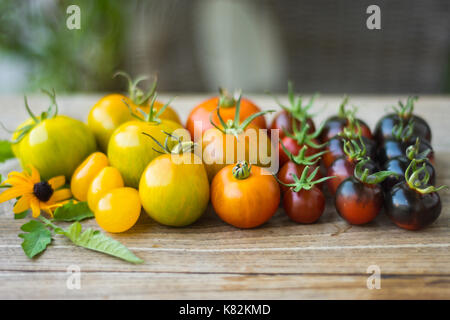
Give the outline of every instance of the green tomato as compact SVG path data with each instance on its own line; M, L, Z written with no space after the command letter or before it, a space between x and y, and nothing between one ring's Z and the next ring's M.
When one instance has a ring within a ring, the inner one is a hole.
M126 186L137 188L143 171L150 161L159 156L162 151L158 145L149 137L143 134L143 132L153 137L163 145L167 136L164 132L171 133L178 129L183 129L181 125L172 121L161 119L160 122L132 121L124 123L115 130L110 139L108 146L108 157L111 165L119 170L122 176ZM177 143L174 141L169 141L168 146L172 147Z
M193 223L203 214L207 207L209 199L209 186L208 177L204 166L198 156L190 153L180 155L180 161L173 161L170 154L162 155L150 162L142 175L139 186L139 193L142 205L149 216L158 222L165 225L178 227L185 226Z
M39 172L42 178L47 180L53 177L63 175L69 180L77 167L89 154L96 151L96 144L94 136L83 122L66 116L61 115L41 121L35 125L17 145L15 151L24 169L29 165L34 166Z

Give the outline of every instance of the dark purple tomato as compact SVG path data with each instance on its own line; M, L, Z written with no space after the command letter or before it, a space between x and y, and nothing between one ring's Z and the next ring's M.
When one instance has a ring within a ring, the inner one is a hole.
M370 184L364 183L352 176L343 181L339 186L336 192L335 203L336 209L340 216L345 219L348 223L358 225L365 224L373 220L378 215L382 208L384 199L382 188L379 184Z
M385 196L385 200L384 202L386 213L393 222L400 227L409 230L419 230L431 224L439 217L442 208L439 194L437 192L433 192L425 194L420 193L410 188L406 182L402 182L395 185Z
M380 119L376 125L374 132L374 137L377 143L381 145L384 141L393 137L392 133L394 126L400 123L400 117L396 114L392 113L387 115ZM405 124L409 121L412 116L413 121L414 119L414 126L412 136L413 141L418 137L422 140L427 140L425 141L431 142L432 135L430 127L426 121L422 118L415 115L413 115L409 118L403 120Z
M327 146L323 149L329 151L322 156L322 162L327 169L336 159L340 157L345 156L344 149L343 147L345 139L339 136L336 136L329 140ZM366 155L370 158L376 158L376 144L374 140L369 139L365 137L361 137L366 148ZM359 146L361 147L361 144L357 141Z
M282 139L285 135L283 128L284 129L288 132L292 134L293 133L292 124L292 115L288 112L286 110L282 110L276 114L271 124L270 129L279 129L279 138ZM315 126L314 122L311 117L307 119L307 123L309 126L308 133L314 133L315 131ZM297 127L297 128L301 128L302 124L300 120L295 119Z
M410 145L414 145L416 139L412 139L405 142L399 141L392 138L386 140L382 143L378 149L377 157L376 158L381 167L389 160L397 157L401 157L405 155L407 149ZM426 151L428 149L432 150L431 151L428 156L431 162L433 162L434 158L433 150L429 142L424 140L420 140L419 149L419 153Z
M327 119L322 130L320 137L320 139L323 143L328 141L343 131L343 130L348 124L348 119L337 115ZM369 127L364 121L360 119L356 119L361 129L361 135L371 140L373 136ZM356 132L356 127L355 130Z
M354 175L354 171L357 161L349 159L346 157L341 157L336 159L328 169L326 176L335 176L335 178L326 181L329 192L333 195L335 194L340 184L346 179ZM377 165L374 161L370 160L362 167L365 169L369 169L369 174L376 172L378 170Z
M317 221L323 213L325 208L325 197L321 190L315 186L309 190L302 189L296 192L290 189L284 194L283 201L283 207L287 215L294 221L298 223L302 223L307 224L313 223Z
M404 156L400 157L394 158L387 161L382 169L388 171L396 172L399 176L390 176L385 179L382 183L383 188L386 192L390 191L393 186L400 182L405 181L405 172L411 161L407 157ZM426 169L430 175L429 184L434 186L435 182L435 170L430 161L426 161ZM419 179L423 179L425 174L426 173L419 174Z

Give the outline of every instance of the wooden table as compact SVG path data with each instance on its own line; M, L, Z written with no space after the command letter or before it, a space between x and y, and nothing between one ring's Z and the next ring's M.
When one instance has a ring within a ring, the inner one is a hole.
M0 298L83 298L109 299L118 298L197 299L319 299L326 298L349 299L381 299L450 298L450 266L449 239L450 199L448 191L441 192L444 211L435 223L423 231L411 232L397 228L382 214L369 225L351 227L337 215L332 203L328 203L326 211L318 223L311 225L302 225L291 222L281 210L265 226L251 230L240 230L225 224L209 209L198 222L188 228L171 228L158 225L143 213L137 225L128 232L112 236L126 245L146 262L141 265L133 265L114 258L71 245L66 239L58 237L42 255L32 260L27 258L20 247L21 239L17 236L23 220L13 220L12 203L1 204L0 221ZM450 102L450 96L422 96L415 110L428 120L433 130L433 143L436 153L437 183L450 185L450 141L448 137ZM389 106L395 104L399 96L354 96L351 101L359 107L359 116L373 126ZM58 98L61 113L85 120L89 109L101 95L76 95ZM11 129L26 118L23 106L23 98L19 96L0 96L1 121ZM207 95L180 95L173 104L184 121L194 105L204 99ZM341 96L323 96L317 101L316 111L326 107L316 119L321 120L337 110ZM72 265L80 266L81 274L81 290L68 290L66 284L68 277L67 268ZM366 283L371 273L366 272L373 264L381 269L381 289L368 289ZM30 104L35 111L48 106L47 99L42 96L30 96ZM273 99L266 96L249 96L264 109L274 107ZM0 166L3 175L18 167L17 160L10 160ZM95 220L82 222L84 226L97 227ZM7 138L8 134L2 133L2 138Z

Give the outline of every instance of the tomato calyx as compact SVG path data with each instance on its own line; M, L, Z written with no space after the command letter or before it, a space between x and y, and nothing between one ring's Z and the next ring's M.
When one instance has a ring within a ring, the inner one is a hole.
M122 76L126 78L128 82L128 95L132 102L137 105L140 106L147 104L151 97L155 95L157 86L157 75L149 88L147 92L145 92L137 85L141 82L149 78L146 76L141 76L133 80L126 72L122 71L118 71L113 75L114 79L117 76Z
M233 177L239 180L247 179L250 176L251 172L251 164L250 164L246 161L238 161L232 170Z
M283 150L288 157L291 161L298 165L311 166L317 164L318 161L320 161L322 155L330 151L327 150L323 151L316 153L310 156L305 156L307 149L308 151L308 147L307 145L303 145L298 154L294 155L286 148L281 139L280 140L280 144Z
M417 137L416 140L415 144L409 146L406 150L406 156L411 162L414 158L417 162L422 162L428 160L428 156L431 152L431 149L427 149L422 152L418 152L420 151L420 138Z
M347 156L349 160L354 160L358 161L363 159L366 158L366 154L367 152L365 144L362 139L361 135L358 136L359 143L354 139L352 139L344 140L343 150L344 152Z
M405 172L405 178L406 182L410 189L414 190L421 194L426 194L438 191L449 187L445 185L438 187L433 186L429 185L430 175L425 162L416 160L417 159L413 159L410 163ZM420 176L423 172L424 174L423 178L420 178ZM422 163L419 169L417 164Z
M225 134L231 134L237 137L240 134L245 131L249 124L256 118L265 114L275 112L275 110L271 110L261 111L253 114L240 123L240 107L242 95L240 94L236 103L235 115L234 120L229 119L226 123L220 114L220 102L216 109L216 113L220 123L221 127L217 126L212 119L213 115L211 111L210 118L210 122L214 127L220 131Z
M391 176L398 176L398 174L392 171L379 171L375 173L369 174L369 169L367 168L364 169L365 164L371 159L367 158L366 158L364 159L359 160L355 167L354 172L354 177L362 183L371 185L372 184L377 184L382 182L387 178Z
M129 104L123 99L122 100L122 101L128 108L132 116L138 120L150 123L160 124L161 123L161 119L159 118L161 115L166 109L174 99L175 97L171 98L163 107L156 112L155 111L154 105L156 101L157 97L157 93L155 92L152 98L149 109L149 112L147 113L143 110L141 108L137 107L137 111L141 114L141 117L135 114Z
M411 137L413 133L414 127L414 121L412 118L407 122L406 127L403 121L401 121L397 124L393 126L392 131L392 135L394 139L395 140L404 142L409 140Z
M335 178L335 176L324 177L320 179L314 180L320 168L321 167L316 167L313 172L311 172L308 177L308 172L311 166L305 166L300 177L300 179L295 173L291 173L292 178L295 183L287 184L281 181L275 176L274 176L281 185L291 188L294 192L298 192L303 189L306 190L311 190L315 185L323 182L330 179Z
M273 97L275 101L282 109L291 114L293 118L301 122L306 122L307 119L312 118L312 116L309 112L315 100L318 96L318 93L313 94L309 101L306 105L303 105L303 98L300 94L296 96L293 88L293 84L290 80L288 83L288 99L291 106L287 106L283 104L274 96Z
M16 139L12 141L13 144L17 144L38 124L42 122L47 119L51 119L57 116L58 112L58 107L56 101L56 94L54 89L50 91L43 89L40 90L50 97L51 103L47 111L42 112L40 116L36 116L31 110L29 106L28 101L26 96L24 96L24 102L26 110L29 115L33 121L33 123L22 127L14 132L18 132L18 135Z
M318 145L315 141L320 135L325 123L322 123L320 127L316 131L312 133L308 133L310 127L308 123L302 124L300 130L298 127L296 122L294 118L292 120L292 134L285 129L287 128L283 128L283 133L284 131L285 136L289 137L295 140L298 145L306 145L314 149L320 149L327 145L327 142Z
M412 116L414 109L414 102L418 100L418 96L409 96L407 99L406 105L401 101L398 102L398 108L397 106L393 106L394 113L398 115L400 119L408 119Z
M340 118L344 119L349 117L350 116L354 117L356 113L357 110L354 106L352 110L350 110L346 109L349 100L349 96L345 95L344 98L339 107L338 116L338 118Z
M362 130L360 125L358 121L356 120L354 112L348 112L347 117L346 115L348 125L344 127L340 133L338 133L338 136L349 139L359 139L362 134Z
M163 133L167 135L164 144L161 143L155 138L151 135L145 132L141 132L142 134L147 136L151 138L162 150L162 151L156 149L152 147L155 152L162 154L180 154L192 152L197 145L197 144L191 141L182 141L182 137L178 137L173 134L167 132L162 130ZM170 149L168 144L170 138L179 142Z

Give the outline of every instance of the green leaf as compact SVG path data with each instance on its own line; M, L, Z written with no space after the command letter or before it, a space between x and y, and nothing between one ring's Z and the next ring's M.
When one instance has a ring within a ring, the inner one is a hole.
M82 232L82 227L79 222L75 222L62 232L63 234L69 238L75 245L110 255L124 260L136 264L145 262L143 260L137 257L125 246L119 242L105 235L98 231L89 228Z
M79 221L90 218L94 218L94 214L89 208L87 202L82 202L74 203L74 201L70 201L62 206L57 208L54 213L53 221L67 221L65 222Z
M14 218L15 220L22 219L23 219L28 215L29 211L30 210L26 210L20 213L14 214Z
M21 230L28 233L19 234L19 237L23 239L22 246L21 244L23 250L28 257L31 258L44 251L49 244L51 243L52 239L52 234L46 227L43 223L33 220L21 226Z
M7 160L15 157L12 151L11 144L11 142L10 141L2 140L0 142L0 163L1 163Z

